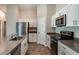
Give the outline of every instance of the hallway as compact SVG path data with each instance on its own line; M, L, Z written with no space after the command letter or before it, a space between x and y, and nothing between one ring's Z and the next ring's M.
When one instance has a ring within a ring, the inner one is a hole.
M49 48L44 46L40 44L33 43L29 43L28 48L26 55L51 55Z

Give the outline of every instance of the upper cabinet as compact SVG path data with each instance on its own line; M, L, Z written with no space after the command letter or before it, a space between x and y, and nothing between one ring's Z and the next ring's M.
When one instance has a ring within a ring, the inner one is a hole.
M53 15L51 20L52 24L51 22L51 27L56 27L55 23L56 15Z
M70 26L79 26L79 5L78 4L70 4L70 5L68 5L61 9L60 11L56 12L56 14L53 16L52 20L53 20L52 22L52 27L55 27L53 25L55 23L55 20L57 17L60 17L62 15L66 14L66 27L70 27ZM55 16L55 17L54 17ZM54 20L53 19L54 19Z
M79 26L79 5L71 5L68 7L67 14L67 23L66 21L67 25L68 26Z
M70 5L68 8L67 13L66 22L67 26L73 26L73 21L75 18L75 5Z

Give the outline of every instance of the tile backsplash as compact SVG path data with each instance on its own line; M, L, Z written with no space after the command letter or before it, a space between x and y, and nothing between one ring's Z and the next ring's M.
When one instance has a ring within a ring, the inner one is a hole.
M59 31L73 31L74 33L74 37L79 38L79 27L77 26L78 27L74 26L76 27L56 27L56 32L59 33L61 32Z

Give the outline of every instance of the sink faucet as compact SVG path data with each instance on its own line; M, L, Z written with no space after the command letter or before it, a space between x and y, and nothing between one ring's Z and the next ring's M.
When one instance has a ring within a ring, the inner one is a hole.
M17 34L11 34L11 38L17 37Z
M11 38L13 38L13 36L15 35L11 34Z

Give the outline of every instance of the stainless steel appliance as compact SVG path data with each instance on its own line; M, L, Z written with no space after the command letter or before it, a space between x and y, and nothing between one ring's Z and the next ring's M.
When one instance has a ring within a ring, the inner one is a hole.
M60 31L61 36L61 40L73 40L74 38L74 32L70 31Z
M16 25L16 32L18 36L23 36L28 34L28 23L24 22L17 22Z
M61 16L57 18L56 19L56 26L59 27L66 26L66 14L65 14Z
M51 47L51 54L53 54L53 53L57 55L58 53L58 40L74 40L74 32L70 31L60 31L60 34L57 33L52 36L51 37L50 45Z
M57 33L51 36L50 44L51 50L51 54L57 55L58 53L58 41L60 38L60 34Z

